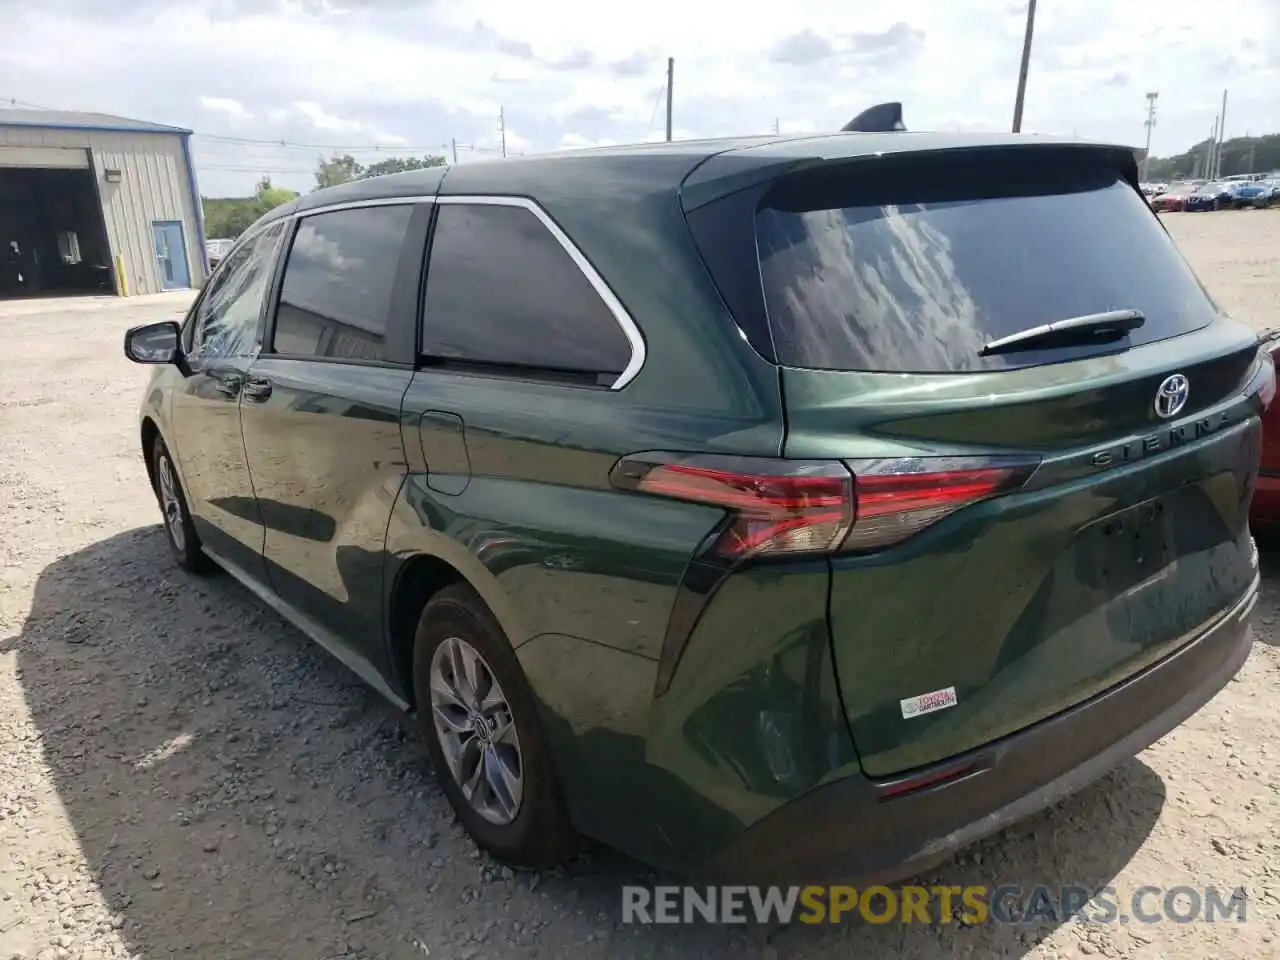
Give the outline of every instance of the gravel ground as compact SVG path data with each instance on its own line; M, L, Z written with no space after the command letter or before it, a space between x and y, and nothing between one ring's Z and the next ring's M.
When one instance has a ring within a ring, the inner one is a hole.
M1269 560L1252 658L1236 681L1185 726L1083 794L961 855L927 882L1114 886L1125 897L1143 885L1246 888L1248 922L1100 926L1047 920L1026 926L851 924L836 928L636 927L619 923L619 884L653 880L645 869L598 849L561 871L514 875L482 858L458 829L419 751L411 724L227 578L194 581L171 564L139 456L134 416L145 374L120 356L120 334L127 325L176 314L186 300L163 298L0 305L0 733L0 957L410 958L830 957L881 956L1253 958L1276 954L1280 923L1280 749L1272 739L1280 693L1280 560ZM1280 309L1280 212L1173 215L1166 220L1213 293L1235 314L1265 327Z

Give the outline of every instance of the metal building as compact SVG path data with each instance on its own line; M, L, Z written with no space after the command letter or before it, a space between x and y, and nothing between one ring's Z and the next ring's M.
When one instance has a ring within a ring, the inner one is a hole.
M0 298L113 292L125 296L199 286L208 273L202 209L190 153L190 130L96 113L0 109Z

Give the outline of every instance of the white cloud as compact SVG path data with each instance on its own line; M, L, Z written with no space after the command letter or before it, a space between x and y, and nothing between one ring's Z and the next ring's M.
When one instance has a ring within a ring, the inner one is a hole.
M781 118L776 118L778 122L777 125L778 132L785 135L798 134L807 134L816 132L818 128L816 122L812 120L803 118L782 120Z
M556 149L569 150L613 146L619 142L608 137L600 138L592 138L576 133L568 132L562 135L560 143Z
M294 104L296 112L307 119L317 131L347 134L363 132L365 126L358 122L343 119L328 113L317 103L309 101L301 101Z
M61 108L100 110L196 128L196 154L202 186L217 195L247 190L264 172L286 185L308 189L318 156L337 150L371 163L388 151L449 154L457 142L460 162L499 151L498 110L505 114L508 153L606 143L662 139L666 57L675 57L674 110L677 137L753 133L834 130L871 101L900 99L908 128L1008 130L1023 32L1025 0L791 0L784 21L728 0L656 0L637 6L604 7L584 0L257 0L140 0L107 13L89 0L49 0L5 9L5 43L0 46L0 96ZM1161 91L1153 151L1177 153L1205 136L1229 87L1227 135L1280 131L1280 6L1273 0L1235 0L1230 20L1253 31L1205 27L1205 9L1191 0L1077 0L1070 4L1040 4L1023 127L1141 144L1146 90Z
M217 97L199 96L199 104L202 109L210 112L222 114L234 120L242 121L252 119L254 114L247 110L242 103L234 99Z

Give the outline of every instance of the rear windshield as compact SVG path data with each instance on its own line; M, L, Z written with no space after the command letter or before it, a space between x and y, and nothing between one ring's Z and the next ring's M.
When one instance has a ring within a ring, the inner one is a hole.
M1184 334L1211 323L1217 310L1140 194L1111 170L1063 163L1021 164L1022 170L997 164L922 168L874 178L827 174L773 189L756 215L757 246L769 322L779 363L815 369L899 372L965 372L1011 368L1078 359ZM1145 313L1146 323L1118 345L1058 348L980 356L985 343L1053 320L1131 308Z

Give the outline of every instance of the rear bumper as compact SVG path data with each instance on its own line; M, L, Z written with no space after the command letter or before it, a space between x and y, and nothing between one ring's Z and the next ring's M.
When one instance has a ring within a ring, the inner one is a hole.
M1185 721L1216 695L1246 662L1250 649L1249 616L1257 600L1259 581L1256 576L1243 596L1173 654L1096 697L997 742L937 765L939 773L968 765L973 773L889 798L886 784L854 776L820 787L781 808L749 829L705 872L733 883L796 884L889 882L921 873L949 858L955 852L1074 793L1118 767ZM913 771L911 779L928 778L932 770Z

